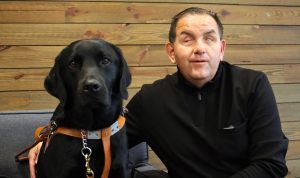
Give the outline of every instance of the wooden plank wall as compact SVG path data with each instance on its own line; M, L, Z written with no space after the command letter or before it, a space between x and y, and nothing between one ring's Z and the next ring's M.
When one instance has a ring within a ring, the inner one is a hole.
M53 109L58 101L45 92L43 86L43 80L53 63L53 59L64 46L75 40L85 38L103 38L118 45L122 50L130 66L134 81L130 87L130 96L134 95L143 83L150 83L155 80L175 71L176 67L169 62L164 51L164 45L167 40L167 34L171 17L182 9L192 6L196 6L210 9L219 13L225 27L225 38L229 44L224 58L231 63L245 67L263 71L268 75L275 93L281 117L283 130L290 140L287 162L289 167L289 178L300 177L300 62L300 0L175 0L109 0L94 0L87 2L78 0L52 1L22 1L0 1L0 111L44 109ZM151 154L151 162L157 166L163 167L155 155Z

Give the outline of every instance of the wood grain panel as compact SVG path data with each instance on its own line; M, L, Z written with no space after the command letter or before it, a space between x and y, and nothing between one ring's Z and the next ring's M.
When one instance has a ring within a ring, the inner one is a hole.
M300 159L296 159L298 160L288 160L287 162L288 170L289 168L288 174L286 178L299 178L300 176L300 166L299 168L300 163Z
M289 141L288 151L286 157L287 160L291 160L300 159L300 149L297 148L300 148L300 140L296 140L298 141Z
M89 0L89 2L131 2L145 2L149 3L153 2L157 2L180 3L203 3L222 4L232 4L251 5L273 5L292 6L299 6L300 4L300 2L297 0L263 0L265 1L257 0L163 0L165 1L157 0L133 0L135 1L129 0ZM83 1L81 0L63 0L66 1ZM35 3L39 3L39 0L34 0L32 0L37 2ZM23 1L27 1L25 0L20 0Z
M286 64L282 64L284 65L239 65L242 67L255 70L262 71L267 75L269 80L274 84L275 83L299 83L300 81L299 75L300 75L300 65L298 64L290 64L292 65Z
M0 11L0 23L64 23L65 21L65 12L63 11Z
M285 134L289 139L289 140L293 141L297 140L300 141L300 122L282 122L281 125L282 125L282 129Z
M150 25L138 24L133 25L123 24L50 24L2 24L0 27L0 45L66 45L73 41L84 38L103 38L115 44L155 44L159 43L164 44L166 40L166 33L168 29L168 25L148 24Z
M224 5L192 4L181 4L159 3L133 3L127 4L121 3L82 3L73 5L78 12L66 17L66 22L69 23L170 23L172 17L179 12L189 7L194 6L212 10L218 13L222 22L225 24L262 24L275 25L279 24L284 25L295 25L300 24L300 18L296 15L300 13L300 7L276 7L270 6L266 7L256 6L242 6L243 8L239 5ZM103 10L99 12L99 7L103 8ZM121 14L117 17L115 13Z
M298 44L298 39L300 39L300 33L296 34L294 33L298 33L298 30L300 30L300 26L262 26L258 25L250 26L246 25L240 26L234 25L230 25L228 26L224 26L225 30L224 38L227 42L229 44ZM291 40L292 37L295 40Z
M282 103L278 104L279 113L281 118L281 122L292 121L300 121L300 103Z
M2 13L0 10L0 23L22 23L26 22L39 23L169 23L172 17L177 13L188 7L195 6L212 10L218 13L221 19L224 24L262 24L275 25L279 24L284 25L293 25L300 24L300 18L296 15L300 13L300 7L285 7L263 6L220 5L198 4L145 3L93 2L38 2L16 2L13 4L10 2L0 2ZM51 12L52 10L53 14L45 18Z
M225 54L225 60L234 64L300 64L300 45L228 45ZM64 46L0 46L0 68L31 68L52 67L55 58ZM169 60L165 52L164 45L138 45L134 46L119 46L122 50L125 58L130 66L153 66L172 65Z
M283 64L296 63L300 63L300 46L296 45L249 45L245 44L247 45L228 45L226 50L225 53L225 60L226 60L234 64Z
M125 44L135 45L147 44L145 45L154 44L164 44L167 40L167 36L169 25L167 24L2 24L0 27L0 45L66 45L73 41L84 38L103 38L115 44ZM229 25L224 26L225 30L224 38L227 40L228 44L300 44L300 26L269 26L247 25Z
M32 91L28 92L0 92L0 110L3 111L9 111L26 110L47 109L54 109L58 103L57 99L53 97L45 91Z
M300 84L298 83L294 83L296 84L290 84L286 85L282 84L273 84L272 87L275 94L276 99L277 103L286 103L299 102L300 98Z
M63 47L61 46L0 46L0 68L40 68L51 67L53 66L55 57L59 54Z
M48 75L49 69L35 69L37 70L31 69L20 69L16 70L12 69L1 69L0 72L0 91L8 91L13 90L17 91L18 90L41 90L44 88L43 86L43 82L44 78Z

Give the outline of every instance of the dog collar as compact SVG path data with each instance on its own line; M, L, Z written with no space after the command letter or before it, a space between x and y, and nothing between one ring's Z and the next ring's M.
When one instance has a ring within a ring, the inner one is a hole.
M94 131L86 131L87 135L87 139L102 139L106 137L110 137L116 133L120 130L121 130L125 123L125 117L120 115L117 121L114 123L109 127ZM63 127L58 127L57 129L53 131L53 134L61 134L70 136L78 138L82 138L81 131L81 130L74 129Z

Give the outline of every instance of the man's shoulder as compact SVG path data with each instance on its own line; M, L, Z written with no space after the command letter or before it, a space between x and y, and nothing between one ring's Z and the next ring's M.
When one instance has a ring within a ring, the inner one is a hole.
M172 85L172 84L176 77L176 73L171 75L166 75L164 78L160 79L157 80L150 84L146 84L142 85L141 90L141 92L145 93L149 93L153 92L157 93L163 91L165 89L169 88L168 86Z
M222 62L223 67L225 74L225 75L229 76L233 80L244 82L249 82L258 80L258 79L267 76L261 71L255 70L250 68L246 68L242 66L239 66L231 64L227 62Z

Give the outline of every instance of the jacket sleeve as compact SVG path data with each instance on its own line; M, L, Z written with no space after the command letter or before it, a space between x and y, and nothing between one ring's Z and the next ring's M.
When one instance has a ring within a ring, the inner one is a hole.
M247 167L242 170L231 177L232 178L269 178L282 177L286 176L288 170L286 165L285 158L288 146L288 140L282 132L280 120L278 111L274 95L272 89L268 80L264 73L256 80L254 87L251 90L249 99L247 104L248 121L248 131L250 144L249 151L249 162Z

